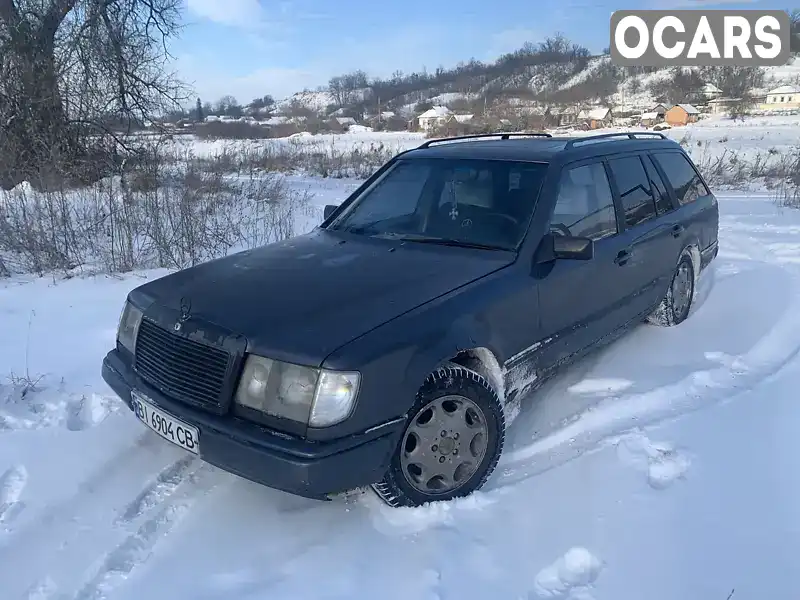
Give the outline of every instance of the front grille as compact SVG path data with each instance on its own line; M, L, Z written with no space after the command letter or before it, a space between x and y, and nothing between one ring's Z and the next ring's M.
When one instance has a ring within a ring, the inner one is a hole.
M135 369L141 377L170 398L212 410L219 410L222 406L222 397L231 356L227 351L209 346L176 335L143 318L138 331L135 350Z

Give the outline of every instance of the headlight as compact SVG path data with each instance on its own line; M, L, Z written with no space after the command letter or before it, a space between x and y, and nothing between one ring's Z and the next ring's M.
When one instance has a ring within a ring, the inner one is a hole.
M313 427L323 427L337 424L350 416L358 390L360 377L359 373L347 373L321 370L309 420L309 425Z
M330 426L345 420L350 414L354 405L358 389L359 374L328 371L281 362L254 355L248 355L234 401L239 405L273 416L289 419L316 427Z
M130 303L126 301L120 317L118 328L117 339L120 344L132 353L134 352L135 340L142 317L142 311L137 308Z

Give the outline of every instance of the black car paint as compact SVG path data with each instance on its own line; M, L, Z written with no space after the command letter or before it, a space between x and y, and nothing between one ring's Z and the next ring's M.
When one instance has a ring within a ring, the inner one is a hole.
M366 463L362 457L348 462L352 476L342 476L342 485L365 485L378 480L396 442L397 431L424 377L444 361L468 349L485 348L505 370L508 395L529 391L514 388L521 373L538 386L560 367L617 337L648 314L663 297L681 252L691 245L703 251L703 266L715 255L718 215L713 195L681 208L667 184L674 211L626 230L612 172L607 168L621 233L595 243L593 260L540 262L536 252L548 229L561 171L565 166L651 151L684 152L673 142L641 140L586 145L564 150L565 141L553 138L525 146L516 142L480 142L404 152L382 167L309 234L193 267L144 285L130 293L130 299L152 319L169 328L178 314L181 297L191 297L193 318L208 323L193 334L230 345L241 359L245 351L310 366L359 371L363 379L353 414L345 422L320 430L273 421L248 422L239 414L208 415L175 403L141 381L118 349L109 353L103 375L124 399L131 386L143 386L159 406L201 427L201 439L228 436L242 440L250 450L244 466L238 465L230 446L226 459L203 454L204 459L262 483L317 498L323 487L340 488L325 478L322 487L309 484L306 470L288 475L273 465L274 479L252 464L258 457L287 456L312 456L320 448L377 443L364 432L389 430ZM525 237L516 252L444 247L365 237L324 229L397 159L486 155L498 160L528 160L550 164ZM225 329L209 334L223 323Z

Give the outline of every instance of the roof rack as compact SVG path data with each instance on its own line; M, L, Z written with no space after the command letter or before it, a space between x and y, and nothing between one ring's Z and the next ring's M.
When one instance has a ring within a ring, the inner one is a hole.
M499 138L506 141L512 137L544 137L549 138L553 135L543 132L519 132L517 133L496 133L476 134L462 135L450 137L433 139L426 141L416 149L422 149L427 148L434 144L445 143L461 140L488 138Z
M645 131L639 132L626 132L599 134L590 136L578 137L567 142L565 149L571 148L577 144L582 142L623 137L630 140L636 139L638 136L649 137L653 137L661 139L668 139L665 135L659 132Z

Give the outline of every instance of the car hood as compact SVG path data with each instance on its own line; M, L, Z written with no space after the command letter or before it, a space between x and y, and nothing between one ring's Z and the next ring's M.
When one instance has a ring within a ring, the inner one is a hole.
M146 310L145 314L171 328L183 302L191 305L191 318L214 324L233 335L246 338L248 350L276 359L310 365L320 365L331 352L388 321L450 291L513 263L514 254L509 252L449 247L346 235L318 229L308 234L215 260L174 273L140 286L131 295L132 300Z

